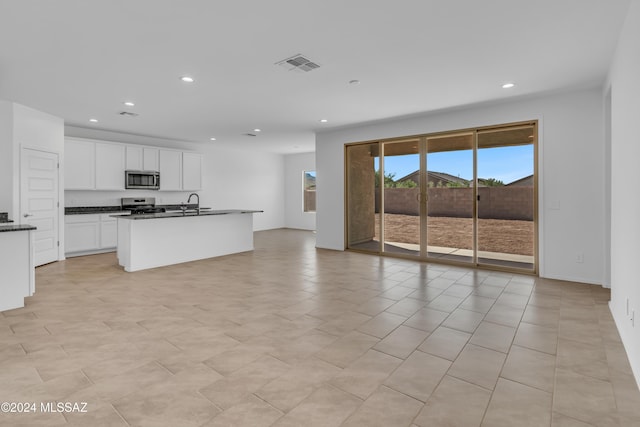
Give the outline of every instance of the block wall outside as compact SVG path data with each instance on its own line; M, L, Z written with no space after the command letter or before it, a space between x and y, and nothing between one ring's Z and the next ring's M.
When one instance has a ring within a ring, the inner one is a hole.
M347 187L348 195L348 207L349 213L347 218L348 224L348 230L347 243L351 245L370 241L374 238L375 232L375 198L376 190L374 186L375 179L374 164L374 158L371 154L371 147L366 145L348 147L347 156L347 168L348 183Z
M304 211L307 212L315 212L316 210L316 190L304 190Z
M477 190L480 197L478 208L479 219L533 220L534 211L533 187L482 187ZM434 216L469 218L473 216L473 188L429 188L427 192L428 198L428 216ZM418 196L419 192L417 188L386 188L385 193L385 213L412 215L419 215L419 205ZM376 196L376 212L380 211L380 202Z

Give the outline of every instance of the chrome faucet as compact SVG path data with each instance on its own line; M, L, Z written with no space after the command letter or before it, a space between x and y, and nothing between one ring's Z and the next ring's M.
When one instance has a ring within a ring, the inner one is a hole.
M200 211L200 206L199 195L196 193L191 193L188 198L187 203L188 204L190 203L191 199L192 196L196 196L197 199L196 210L199 215Z

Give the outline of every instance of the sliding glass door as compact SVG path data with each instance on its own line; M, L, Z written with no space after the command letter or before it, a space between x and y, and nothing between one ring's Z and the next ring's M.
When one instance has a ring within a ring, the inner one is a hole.
M533 271L535 264L535 198L534 183L535 127L530 125L480 130L477 137L477 172L478 180L477 225L477 262L481 264L520 268Z
M427 253L429 257L464 262L473 262L474 254L474 132L441 135L426 138L427 212Z
M410 139L403 141L383 143L383 152L384 189L382 193L382 210L384 241L383 252L414 256L421 256L421 207L420 198L421 194L420 177L420 139Z
M347 248L396 256L487 266L502 269L536 272L537 237L536 212L536 122L445 133L346 145L346 198Z

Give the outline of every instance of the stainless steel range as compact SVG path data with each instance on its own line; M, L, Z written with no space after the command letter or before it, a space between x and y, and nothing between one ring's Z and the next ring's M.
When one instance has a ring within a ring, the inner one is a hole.
M156 207L154 197L148 197L144 198L121 198L121 205L123 210L131 211L131 214L143 214L164 212L167 210L162 207Z

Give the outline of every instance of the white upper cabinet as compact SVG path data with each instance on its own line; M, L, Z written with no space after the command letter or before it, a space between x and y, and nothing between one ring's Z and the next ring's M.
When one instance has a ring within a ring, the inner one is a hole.
M125 152L125 147L121 144L115 144L95 143L95 155L96 159L95 166L95 189L100 190L124 190Z
M124 144L74 138L66 138L64 168L66 190L109 190L116 191L125 190L125 170L160 171L160 191L197 191L202 189L202 154L171 149L165 149L157 147Z
M180 151L159 149L160 191L182 191L182 152Z
M125 170L143 170L143 146L126 146L126 165Z
M134 170L157 171L159 170L159 149L154 147L148 147L128 145L126 148L126 170Z
M65 185L65 189L76 190L90 190L95 189L95 143L93 142L70 139L65 139L65 146L64 169Z
M183 186L183 190L196 191L202 189L202 154L196 153L184 152L182 156Z
M143 165L142 170L149 171L159 171L159 148L145 147L143 149Z

